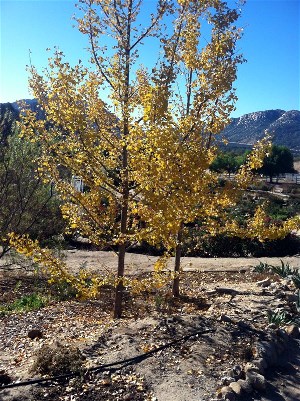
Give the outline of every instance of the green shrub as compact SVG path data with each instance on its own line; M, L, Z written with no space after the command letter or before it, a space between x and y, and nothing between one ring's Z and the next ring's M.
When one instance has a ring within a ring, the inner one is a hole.
M44 296L40 294L36 293L32 293L32 294L22 296L21 298L17 299L12 303L7 305L4 305L0 306L0 311L3 314L15 311L19 312L23 311L27 311L39 309L44 307L47 303L47 298Z

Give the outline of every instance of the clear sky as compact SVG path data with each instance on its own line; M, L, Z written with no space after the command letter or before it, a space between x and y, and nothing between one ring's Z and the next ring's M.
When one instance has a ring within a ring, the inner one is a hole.
M237 117L247 113L269 109L300 110L300 0L249 0L244 7L240 25L244 27L244 37L238 44L248 62L239 67L238 79L235 83L239 99L232 117ZM12 102L19 99L31 97L28 91L26 66L29 62L29 48L33 64L40 69L47 66L47 59L49 55L45 48L52 48L56 45L65 52L67 61L75 63L80 59L85 60L85 53L84 49L87 45L85 37L72 27L74 23L71 18L75 11L75 0L0 0L1 26L1 39L0 102ZM149 3L153 0L143 0Z

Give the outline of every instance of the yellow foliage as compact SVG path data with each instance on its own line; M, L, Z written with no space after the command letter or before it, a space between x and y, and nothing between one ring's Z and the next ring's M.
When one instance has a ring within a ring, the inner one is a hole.
M30 67L30 88L45 116L46 120L38 120L34 112L24 108L20 124L23 136L40 144L42 154L38 162L38 169L44 180L53 184L62 204L62 213L68 224L68 229L90 239L93 244L117 246L119 251L117 278L113 285L128 284L124 278L124 255L127 245L140 241L147 241L152 245L164 244L169 251L181 245L177 235L185 224L200 219L215 232L224 228L224 222L219 224L218 219L226 208L233 206L253 178L253 168L258 168L269 147L268 138L258 143L238 173L234 182L228 182L222 189L218 181L219 177L208 168L217 155L217 142L220 133L229 121L236 99L233 83L236 78L238 65L243 62L243 57L237 52L236 45L241 36L241 31L236 25L240 10L230 8L221 0L206 0L199 2L192 0L160 1L146 28L138 25L138 16L141 4L109 0L98 2L82 0L78 9L85 15L77 20L79 30L89 38L92 65L88 68L81 63L71 67L61 50L56 49L43 73L39 73L34 66ZM83 271L75 278L45 250L39 250L35 242L12 236L11 241L19 251L35 257L55 279L64 276L76 286L81 294L94 296L105 279L112 283L112 278L86 277ZM137 64L142 45L149 37L158 44L160 54L149 69ZM163 272L166 261L165 256L155 264L152 282L159 286L171 278ZM83 193L75 189L71 182L71 176L79 176L85 184ZM204 19L210 28L210 40L204 42L200 36ZM136 288L148 287L150 283L141 281L129 284ZM102 35L113 36L106 46L101 47ZM261 216L258 211L251 233L258 227ZM169 29L162 30L164 20L170 23Z

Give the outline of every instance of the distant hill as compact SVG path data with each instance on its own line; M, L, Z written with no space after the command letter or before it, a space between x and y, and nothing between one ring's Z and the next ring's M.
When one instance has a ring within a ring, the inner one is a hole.
M24 102L29 105L30 109L36 112L39 119L43 119L44 115L43 111L39 109L37 100L33 99L26 99L19 102L9 103L0 103L0 143L5 143L7 137L10 133L14 132L17 126L16 122L19 120L20 112L20 108L19 103Z
M11 133L16 129L16 122L19 118L19 112L15 109L11 103L4 103L0 104L0 143L5 143L7 136Z
M239 118L233 118L230 124L227 126L223 132L224 137L229 141L229 145L253 145L255 142L263 137L266 130L272 135L274 144L288 146L291 150L300 151L300 111L294 110L289 111L279 110L268 110L246 114Z
M223 130L223 135L229 142L229 147L251 147L257 140L262 138L266 130L273 136L273 142L278 145L283 145L289 147L292 151L300 152L300 111L294 110L289 111L279 110L267 110L246 114L239 118L233 118L230 124ZM18 103L4 103L0 104L0 140L6 137L9 132L14 128L16 120L19 120L19 108ZM29 105L32 110L37 112L40 119L45 118L43 113L38 107L38 102L34 99L26 99L25 102Z

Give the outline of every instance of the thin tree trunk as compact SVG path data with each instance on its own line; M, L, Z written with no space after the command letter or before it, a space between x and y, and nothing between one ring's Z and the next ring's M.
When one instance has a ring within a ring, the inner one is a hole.
M114 318L121 318L122 314L122 303L124 290L123 277L124 277L125 263L126 243L128 211L129 189L128 158L128 150L125 144L122 151L122 201L120 230L121 236L121 240L119 244L118 265L118 271L117 276L119 281L116 287L114 311ZM130 75L130 50L131 30L132 8L133 1L130 0L128 6L127 24L126 43L125 52L126 58L124 74L125 84L124 96L122 100L123 104L123 139L129 136L129 97Z
M116 287L115 297L114 314L114 318L121 318L122 314L122 304L124 289L123 281L122 278L124 277L125 259L126 244L125 243L119 245L118 261L118 271L117 273L119 281Z
M182 245L181 243L182 239L182 234L183 224L181 224L177 237L177 243L175 253L175 265L174 267L175 277L173 281L172 291L172 295L177 298L180 296L180 292L179 285L180 281L179 276L181 259Z
M121 224L120 228L121 236L121 242L119 243L118 262L118 269L117 276L119 281L116 287L115 299L114 312L114 318L121 318L122 312L122 304L124 288L123 281L125 266L126 240L127 230L128 208L129 189L128 176L127 166L128 162L128 152L125 146L123 149L123 160L124 178L122 194L123 204L121 210ZM128 132L128 127L126 127L125 131Z

